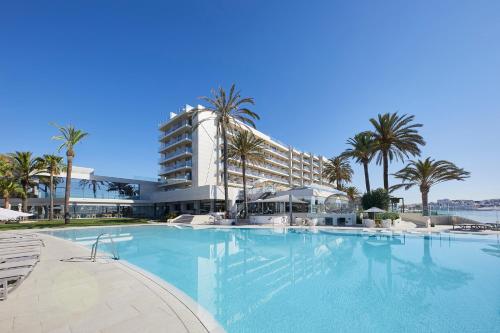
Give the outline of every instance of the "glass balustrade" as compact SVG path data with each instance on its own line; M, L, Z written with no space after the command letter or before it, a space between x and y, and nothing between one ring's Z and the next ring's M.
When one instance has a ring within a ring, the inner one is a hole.
M186 147L184 148L178 149L170 153L166 154L158 160L161 162L169 159L176 156L180 156L187 153L192 153L192 148L190 147Z
M191 140L192 138L191 133L187 133L179 136L175 138L171 139L167 142L160 145L160 150L162 150L174 145L175 144L181 141L186 140Z
M192 166L192 162L191 160L185 162L173 164L174 165L169 165L161 168L160 170L162 173L166 172L170 172L170 171L182 168L190 167Z

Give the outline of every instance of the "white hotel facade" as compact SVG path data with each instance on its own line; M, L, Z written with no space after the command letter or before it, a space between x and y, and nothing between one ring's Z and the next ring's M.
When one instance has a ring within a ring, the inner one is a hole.
M109 216L162 217L169 213L203 214L224 211L223 167L222 160L222 140L218 137L214 115L201 106L193 107L186 105L179 113L170 113L169 119L159 125L159 181L150 180L128 179L96 175L91 168L74 167L71 184L71 216L77 218ZM258 165L248 164L246 170L249 199L253 200L273 192L306 187L329 191L335 190L322 176L323 167L326 161L325 157L303 152L282 143L252 128L242 125L241 128L251 131L265 141L265 152L266 162ZM37 185L29 195L28 202L29 210L37 218L47 218L49 203L49 187L42 177L48 175L40 175ZM233 213L236 209L237 203L242 201L242 171L236 160L231 160L228 167L229 197ZM66 174L63 172L56 176L55 201L55 216L63 215L63 203ZM10 203L15 207L20 207L22 200L13 198Z
M159 125L159 175L160 179L159 190L151 196L158 206L163 208L165 213L178 212L204 213L223 210L223 186L222 141L218 135L214 115L199 105L195 107L187 105L178 113L170 113L169 119ZM246 167L247 187L255 192L271 189L278 191L298 187L334 188L321 176L327 158L307 152L302 152L292 146L286 145L250 127L242 125L240 127L250 131L265 141L265 152L266 162L262 164L251 164ZM231 159L228 167L229 197L232 205L241 199L242 177L241 169L236 161Z

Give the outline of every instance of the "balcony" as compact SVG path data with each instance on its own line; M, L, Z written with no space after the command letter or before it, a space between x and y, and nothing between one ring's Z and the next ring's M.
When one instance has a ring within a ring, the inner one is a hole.
M161 163L162 163L179 158L180 157L184 157L192 155L192 148L190 147L186 147L184 148L178 149L173 152L166 154L164 157L160 158L158 162Z
M261 179L267 180L279 183L286 185L290 184L289 183L288 179L275 176L252 170L246 170L246 176ZM241 176L242 172L241 168L234 166L230 165L229 167L228 165L228 172L236 173L237 174Z
M278 149L274 147L269 145L265 145L264 148L268 151L273 153L287 160L289 159L289 155L288 153L279 151Z
M179 177L163 179L160 182L160 186L171 186L181 184L190 184L192 180L191 177L191 175L187 175L187 174L183 177Z
M167 174L170 173L182 170L183 169L191 169L192 165L192 161L185 161L187 162L177 163L173 165L165 166L161 168L160 169L159 175Z
M161 152L170 148L172 148L182 142L191 142L192 138L191 133L187 133L172 139L167 142L160 145L159 152Z
M158 138L160 139L158 140L162 140L166 137L174 134L178 132L181 132L181 130L190 129L192 128L191 123L189 120L185 120L173 125L171 128L166 131L161 133Z

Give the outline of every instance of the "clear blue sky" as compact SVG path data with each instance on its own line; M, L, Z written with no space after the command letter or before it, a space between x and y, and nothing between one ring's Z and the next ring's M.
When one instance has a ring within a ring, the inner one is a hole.
M157 124L185 103L196 104L198 96L209 94L210 88L235 82L246 95L254 97L257 103L254 109L263 119L257 124L260 130L304 150L331 156L345 150L345 140L357 132L369 129L368 119L379 113L396 111L413 114L426 126L421 131L427 142L422 155L451 160L472 173L471 180L440 185L431 191L430 198L488 198L500 196L500 1L238 1L21 1L0 1L0 152L29 149L37 154L54 152L57 144L49 139L55 132L48 122L71 123L89 132L91 136L77 148L76 165L95 167L97 174L124 176L157 176ZM370 169L373 185L382 186L381 169L373 164ZM363 189L362 168L355 166L355 185ZM418 190L404 193L409 202L420 201ZM396 172L402 165L392 164L389 171Z

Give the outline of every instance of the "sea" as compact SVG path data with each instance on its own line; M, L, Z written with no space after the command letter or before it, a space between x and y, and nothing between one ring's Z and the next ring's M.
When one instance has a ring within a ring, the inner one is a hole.
M433 209L433 213L437 212L437 215L446 215L459 216L473 220L478 222L489 223L499 223L500 219L500 210L440 210L434 211Z

